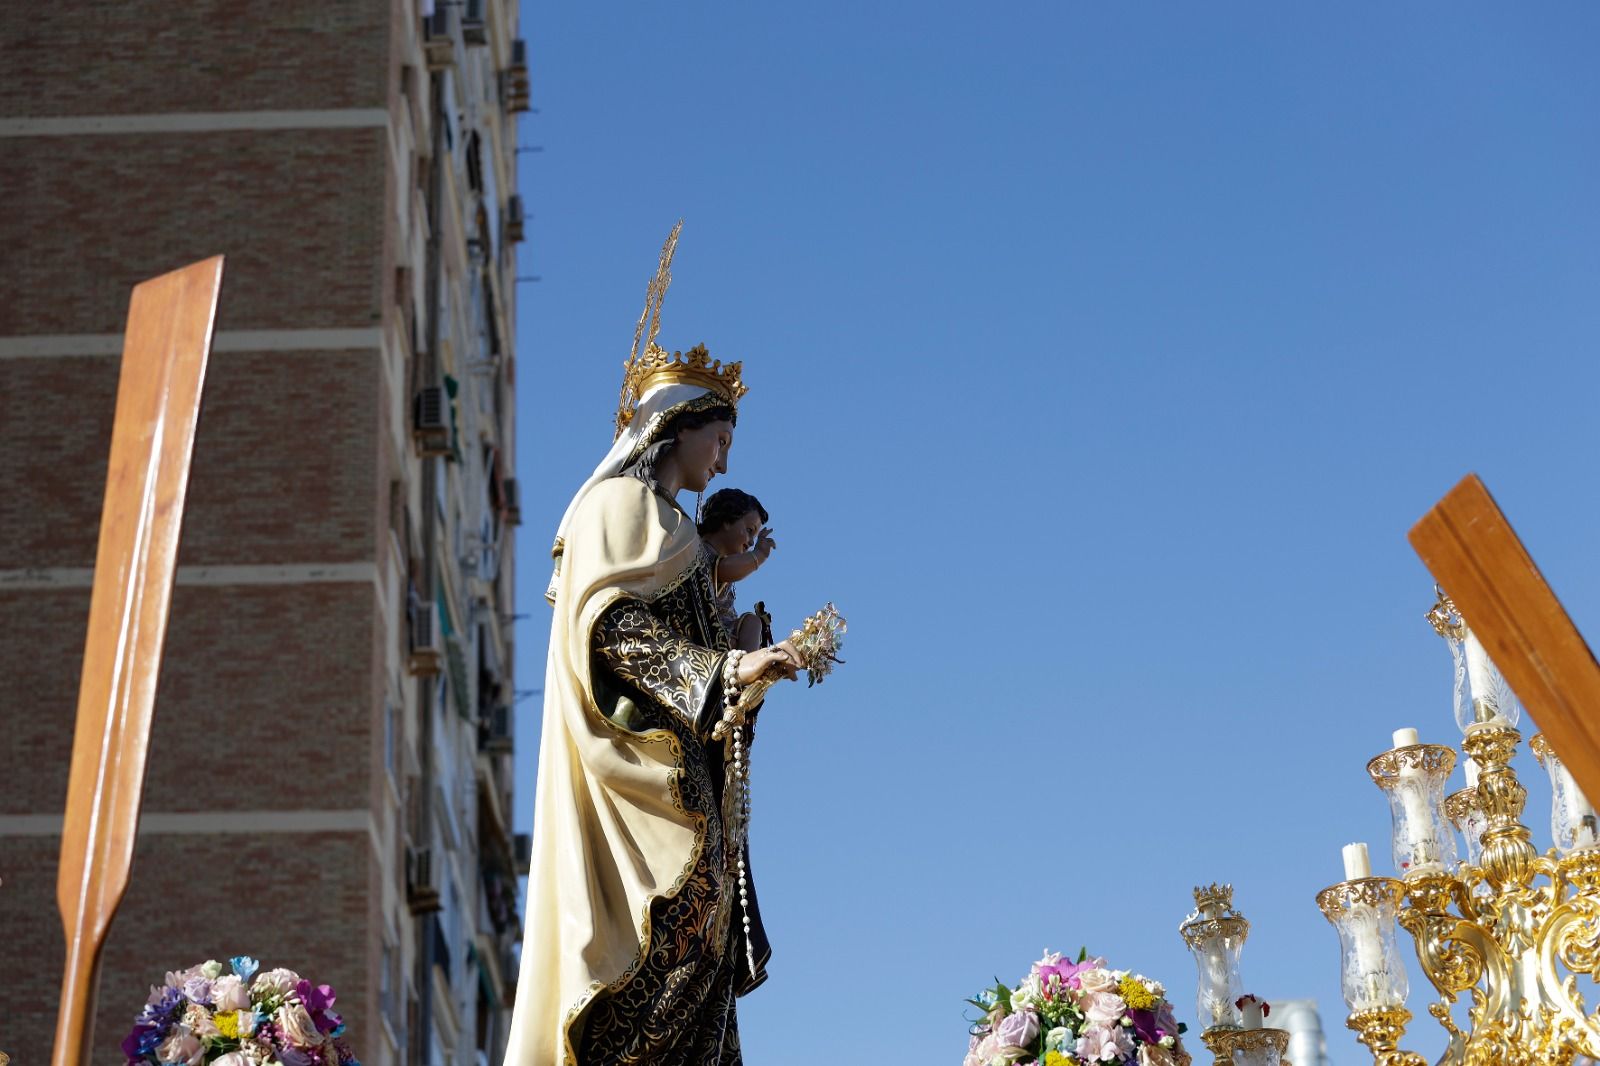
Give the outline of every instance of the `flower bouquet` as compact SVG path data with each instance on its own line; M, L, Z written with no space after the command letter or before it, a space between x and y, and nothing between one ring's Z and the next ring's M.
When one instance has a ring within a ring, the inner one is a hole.
M129 1066L164 1064L235 1066L360 1066L342 1038L344 1023L332 1009L336 996L329 985L313 986L291 970L277 969L260 972L257 960L242 956L231 959L229 973L215 959L183 971L167 973L164 985L152 987L148 1001L122 1045Z
M1076 1066L1102 1062L1143 1066L1188 1066L1190 1059L1180 1041L1186 1026L1177 1021L1160 982L1123 970L1108 969L1106 960L1081 951L1076 962L1067 962L1058 953L1046 953L1014 989L999 982L968 1002L984 1013L972 1027L964 1066Z

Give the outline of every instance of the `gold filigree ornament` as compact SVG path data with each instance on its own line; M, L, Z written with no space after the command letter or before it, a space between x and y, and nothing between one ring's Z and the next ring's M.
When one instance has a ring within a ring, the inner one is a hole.
M651 388L661 384L691 384L700 386L735 405L749 391L742 381L742 363L712 360L705 345L698 345L686 352L676 351L669 353L655 342L660 330L661 309L672 278L670 269L682 227L681 219L672 229L662 249L656 274L648 284L645 306L637 323L629 358L624 364L624 376L615 423L615 437L620 437L631 423L642 399Z
M1238 1052L1254 1060L1262 1059L1262 1052L1273 1051L1280 1059L1287 1051L1291 1035L1288 1030L1270 1028L1242 1029L1216 1027L1206 1030L1202 1035L1202 1041L1212 1053L1217 1063L1231 1064L1240 1061Z

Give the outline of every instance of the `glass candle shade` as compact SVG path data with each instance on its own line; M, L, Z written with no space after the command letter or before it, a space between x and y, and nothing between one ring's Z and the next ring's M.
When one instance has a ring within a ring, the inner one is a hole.
M1453 831L1443 812L1444 789L1455 762L1455 751L1442 745L1416 744L1389 750L1369 761L1367 769L1374 782L1385 792L1390 805L1392 821L1392 851L1395 870L1406 878L1446 872L1454 866L1457 857Z
M1476 635L1472 633L1453 601L1436 586L1438 600L1426 617L1434 629L1447 643L1454 664L1454 713L1457 724L1464 733L1474 725L1502 721L1514 729L1520 718L1521 707Z
M1488 826L1488 818L1479 804L1476 787L1469 787L1453 793L1445 798L1443 808L1446 815L1459 831L1465 844L1467 864L1477 865L1481 858L1482 834Z
M1402 882L1389 878L1368 878L1342 882L1323 890L1317 897L1318 906L1339 934L1341 953L1341 986L1345 1001L1352 1012L1401 1007L1409 993L1408 980L1396 936L1396 913L1403 894Z
M1530 746L1539 762L1548 772L1552 786L1551 834L1554 845L1563 855L1600 845L1600 822L1595 809L1586 798L1573 777L1541 733L1531 739Z
M1197 1014L1202 1029L1240 1026L1240 1012L1236 1002L1244 995L1240 975L1240 957L1248 932L1248 922L1231 907L1231 886L1213 886L1195 889L1197 909L1179 929L1195 959L1198 973L1197 996Z

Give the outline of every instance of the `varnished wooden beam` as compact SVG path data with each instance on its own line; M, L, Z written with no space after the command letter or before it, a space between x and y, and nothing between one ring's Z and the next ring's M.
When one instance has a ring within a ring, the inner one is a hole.
M1600 665L1479 477L1469 474L1410 530L1411 544L1458 609L1586 795L1600 798Z
M150 725L168 615L202 386L209 353L224 260L218 256L139 284L133 291L125 338L83 664L58 879L58 897L67 947L52 1066L80 1066L89 1062L100 951L127 886L140 811Z

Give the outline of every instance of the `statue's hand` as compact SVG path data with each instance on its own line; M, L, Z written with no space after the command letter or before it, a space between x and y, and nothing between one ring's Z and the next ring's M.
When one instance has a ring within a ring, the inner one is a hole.
M794 681L803 665L800 655L789 640L751 652L741 658L736 675L741 685L749 685L775 668L779 677Z

